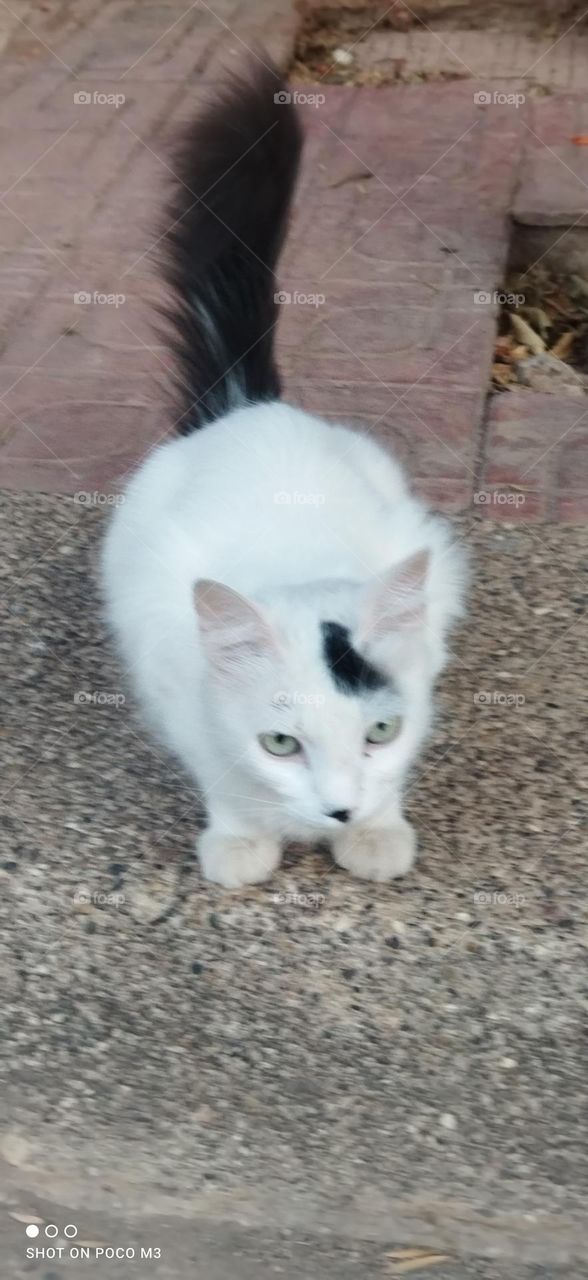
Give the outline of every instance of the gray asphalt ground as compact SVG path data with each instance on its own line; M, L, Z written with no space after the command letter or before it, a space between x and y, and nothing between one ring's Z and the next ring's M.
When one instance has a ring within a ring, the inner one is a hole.
M95 554L106 511L64 499L10 494L0 506L4 685L0 877L0 1219L7 1278L151 1277L355 1279L399 1274L394 1249L423 1245L450 1256L422 1270L439 1280L585 1275L588 951L585 830L588 789L586 758L586 530L477 522L455 525L474 559L471 617L455 641L453 666L441 681L436 731L410 788L409 814L420 833L421 859L407 880L388 886L360 883L332 866L327 852L294 851L273 882L232 895L201 882L193 851L200 804L177 767L148 741L102 623L95 583ZM163 1259L89 1262L26 1258L26 1246L49 1246L44 1224L77 1224L80 1239L163 1249ZM40 1238L26 1239L24 1221L40 1220Z

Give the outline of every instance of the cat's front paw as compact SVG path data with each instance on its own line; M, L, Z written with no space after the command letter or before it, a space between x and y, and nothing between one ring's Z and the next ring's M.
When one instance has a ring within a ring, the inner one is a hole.
M279 865L281 852L279 844L266 836L251 838L243 836L230 836L212 828L204 831L198 841L198 854L202 873L205 879L219 884L228 889L236 889L248 884L262 882L269 878Z
M402 819L394 827L386 828L359 827L347 829L335 838L332 845L334 860L355 876L375 881L385 881L405 875L413 865L416 854L416 836L412 827Z

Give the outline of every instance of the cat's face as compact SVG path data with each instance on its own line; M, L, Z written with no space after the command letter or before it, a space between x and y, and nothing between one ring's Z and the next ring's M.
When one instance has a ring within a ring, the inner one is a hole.
M295 600L261 608L218 582L197 583L196 602L202 640L210 668L208 699L217 737L221 737L228 764L238 763L239 773L250 779L252 804L263 810L264 823L286 835L333 834L343 821L366 821L391 795L418 747L427 720L428 692L419 633L423 624L422 590L427 560L420 556L368 589L326 592L326 599ZM331 607L339 617L328 617Z

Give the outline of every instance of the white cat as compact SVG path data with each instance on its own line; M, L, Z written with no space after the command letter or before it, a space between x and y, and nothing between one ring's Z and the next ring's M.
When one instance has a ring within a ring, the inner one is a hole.
M172 312L180 371L179 436L153 451L132 479L109 529L102 557L108 615L149 722L198 783L207 802L208 826L197 842L204 877L230 888L264 880L276 869L286 839L330 841L335 860L357 876L383 881L409 871L415 856L415 834L402 815L402 787L430 723L432 685L446 657L445 635L461 608L463 565L444 523L410 496L398 464L366 436L332 425L280 402L272 339L276 316L274 270L284 234L300 149L299 125L277 74L261 68L214 103L185 140L174 165L178 176L166 242L167 279L176 294Z

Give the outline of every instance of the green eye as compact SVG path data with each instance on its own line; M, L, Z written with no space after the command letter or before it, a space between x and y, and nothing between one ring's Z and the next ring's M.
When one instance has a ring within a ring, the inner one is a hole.
M366 742L372 744L384 744L393 740L397 735L400 725L400 716L395 716L388 720L374 723L370 728L366 736Z
M301 744L295 737L281 733L267 733L260 735L259 740L263 748L269 753L276 756L291 756L301 752Z

